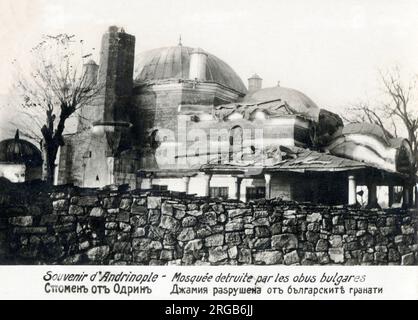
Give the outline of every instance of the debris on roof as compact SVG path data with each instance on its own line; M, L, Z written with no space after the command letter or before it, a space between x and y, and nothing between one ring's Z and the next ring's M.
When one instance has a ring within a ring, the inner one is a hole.
M374 168L375 166L367 163L334 156L328 153L319 152L297 147L288 147L281 146L277 147L269 147L252 155L247 154L242 156L238 154L230 161L226 160L219 164L215 161L205 165L200 169L220 169L254 167L260 167L273 170L278 170L299 171L303 170L308 171L343 171L366 168Z
M308 114L303 112L299 112L295 109L290 106L287 102L280 99L276 99L274 100L265 101L254 103L234 103L223 105L216 106L213 110L214 116L217 120L225 121L231 114L236 113L240 113L244 119L250 120L256 111L260 111L264 112L267 116L271 117L291 115L297 115L305 118L309 118Z

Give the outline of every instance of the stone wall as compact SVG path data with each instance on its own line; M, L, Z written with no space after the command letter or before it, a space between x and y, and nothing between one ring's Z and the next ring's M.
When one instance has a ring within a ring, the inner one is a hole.
M218 201L211 199L187 197L181 194L138 191L82 189L68 186L47 190L39 186L19 185L13 189L0 187L0 259L2 264L174 264L178 265L227 264L284 264L321 265L332 264L357 265L418 264L417 216L415 211L386 211L324 206L274 200L245 203Z

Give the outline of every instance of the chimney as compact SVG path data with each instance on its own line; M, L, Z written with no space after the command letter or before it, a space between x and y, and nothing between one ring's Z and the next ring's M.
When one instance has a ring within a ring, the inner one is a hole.
M200 48L195 48L197 49L194 49L190 56L189 77L189 79L193 80L197 79L198 80L202 80L202 81L206 80L206 72L207 58L207 54L204 50Z
M262 87L262 79L259 75L255 74L248 78L248 90L249 92L253 92L261 89Z
M90 87L96 85L97 81L98 71L99 67L95 62L95 61L91 59L86 63L83 66L83 76L85 77L84 84L85 86Z

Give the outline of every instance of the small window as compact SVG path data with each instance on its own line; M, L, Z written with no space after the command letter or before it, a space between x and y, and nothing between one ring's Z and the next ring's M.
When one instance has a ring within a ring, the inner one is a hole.
M91 158L92 156L92 152L90 151L86 151L85 153L84 151L83 158Z
M264 199L265 197L265 187L247 187L246 190L246 199L247 201L251 200L260 199Z
M213 198L218 198L227 199L228 197L229 192L229 188L227 187L210 187L210 197Z
M168 186L166 185L152 185L152 190L161 191L166 191L168 190Z

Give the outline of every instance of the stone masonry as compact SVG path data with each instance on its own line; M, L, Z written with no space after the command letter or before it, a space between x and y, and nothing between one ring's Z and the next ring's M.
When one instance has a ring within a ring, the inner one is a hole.
M152 265L243 265L247 264L264 265L284 264L289 265L414 265L418 264L417 223L417 211L391 211L358 209L345 206L320 206L307 203L288 202L277 199L243 203L191 197L180 194L136 190L126 191L109 188L105 190L85 189L68 186L42 191L37 187L23 185L15 190L0 190L0 264L89 264Z

